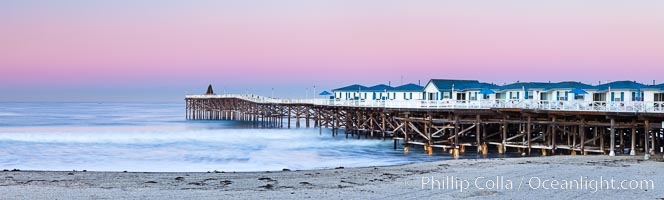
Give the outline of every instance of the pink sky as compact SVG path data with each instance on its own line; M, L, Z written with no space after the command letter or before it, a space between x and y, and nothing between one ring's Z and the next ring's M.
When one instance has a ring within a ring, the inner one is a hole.
M303 97L307 88L330 89L354 83L370 85L392 81L393 85L400 83L402 75L405 83L421 80L423 84L431 78L472 79L500 84L517 81L555 81L576 80L588 83L611 80L635 80L641 82L664 81L664 1L551 1L393 1L389 0L357 1L338 0L334 1L296 0L272 1L173 1L125 0L104 2L79 0L57 1L0 1L0 94L0 100L163 100L181 100L184 93L201 93L210 82L220 91L269 94L273 87L279 96Z

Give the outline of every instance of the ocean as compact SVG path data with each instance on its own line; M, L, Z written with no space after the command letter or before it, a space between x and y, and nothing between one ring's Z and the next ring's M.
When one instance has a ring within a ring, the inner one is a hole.
M362 167L392 165L452 159L450 155L439 149L432 155L425 154L422 149L413 147L409 153L393 149L393 140L347 138L342 134L333 137L329 129L307 128L258 128L247 122L229 121L185 121L184 103L0 103L0 169L67 171L73 170L155 172L192 172L221 171L230 172L300 170L342 167ZM474 158L481 157L474 153L465 153L461 158ZM490 153L490 157L501 157Z

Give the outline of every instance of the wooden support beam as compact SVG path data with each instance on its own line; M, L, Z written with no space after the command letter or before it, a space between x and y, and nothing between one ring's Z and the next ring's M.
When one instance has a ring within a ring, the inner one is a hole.
M321 123L321 109L316 109L315 113L316 115L316 119L314 121L314 127L322 127L320 121Z
M361 112L357 111L356 112L357 123L355 127L355 133L357 134L358 140L361 137L359 129L361 128Z
M605 140L604 142L605 137L606 129L605 127L602 127L600 131L599 140L601 141L599 143L600 147L600 152L601 150L602 154L606 154L605 147L604 148L605 144Z
M288 118L287 116L288 123L287 121L288 125L288 128L290 128L291 120L291 107L289 106L287 106L288 110L287 112Z
M457 138L459 136L464 134L468 132L477 126L475 125L471 125L471 126L467 128L462 130L462 131L457 133L457 134L451 136L446 140L449 140ZM456 133L459 130L455 130ZM456 126L455 129L457 129Z
M437 135L439 134L440 133L441 133L447 129L453 129L454 127L452 126L443 128L439 128L432 126L429 127L433 128L437 130L432 134L432 137L441 137Z
M507 153L506 152L506 145L505 147L507 140L508 123L505 121L503 121L502 130L502 146L498 148L501 148L503 154ZM506 120L505 117L504 120Z
M649 126L649 121L647 120L646 119L645 124L646 124L644 130L645 128L644 139L645 139L644 146L644 150L645 154L644 155L644 159L649 159L650 157L650 149L648 148L649 138L650 127Z
M411 122L406 122L410 128L424 138L424 139L429 140L432 138L425 136L427 135L418 130L418 128Z
M527 141L533 142L531 141L535 141L539 139L542 139L546 136L542 135L539 135L539 136L532 138L529 140Z
M405 135L405 131L403 130L401 130L405 124L406 123L403 123L401 124L395 128L392 132L395 133L400 130L404 132Z
M619 141L620 139L619 144L620 144L619 147L620 152L619 152L621 155L624 154L624 148L625 150L624 141L624 130L620 129L618 130L619 136Z
M651 143L652 141L649 151L645 152L653 156L656 155L657 148L656 144L657 138L657 133L656 131L652 131L651 133L650 124L648 120L645 121L645 126L644 128L646 129L645 134L651 136L652 136Z
M581 119L582 125L580 125L579 129L580 139L581 137L580 144L581 153L584 153L585 155L585 140L586 136L585 134L586 132L585 119Z
M636 128L634 125L631 129L631 141L630 152L630 156L635 156L636 154Z
M609 156L615 156L615 120L616 119L612 118L610 120L610 145Z
M563 126L563 133L565 133L567 137L567 145L570 146L572 145L571 136L572 135L574 134L574 131L572 130L568 132L567 130L567 126Z
M406 114L406 119L403 123L404 127L404 146L405 144L404 151L407 153L409 149L408 148L409 135L408 130L408 126L406 125L409 121L409 116L410 115Z
M600 137L597 136L599 135L598 128L596 125L594 128L593 126L594 136L593 138L595 138L591 141L593 141L593 145L596 146L597 144L596 139Z
M509 138L508 137L506 141L511 141L518 138L522 137L526 134L524 133L519 133L515 135Z
M429 143L429 154L432 154L433 152L433 148L432 146L434 142L433 136L431 132L431 127L433 123L431 122L433 118L433 117L430 113L428 116L429 122L427 123L425 123L425 130L427 134L428 138L430 138Z
M381 130L383 139L385 139L386 135L385 136L386 132L386 114L383 112L381 115L381 122L382 120L381 126Z
M572 146L571 144L572 149L570 149L574 152L570 152L573 154L571 155L576 155L576 152L574 150L577 146L577 136L579 133L579 127L577 126L573 126L569 128L573 129L572 130L573 135L572 138Z
M305 113L306 117L305 115L306 119L305 125L308 129L310 126L310 120L311 108L307 107Z
M345 114L345 134L346 138L348 138L348 134L352 126L351 117L352 117L350 111L347 110Z
M296 123L296 127L300 127L300 120L301 110L302 108L300 107L296 107L295 114Z
M556 123L556 116L553 116L552 119L552 124L550 124L552 133L551 134L551 146L550 144L551 151L551 155L555 155L556 145L557 147L556 140L556 131L558 128L557 124Z
M480 115L476 115L476 129L475 133L476 137L476 142L477 152L480 153L481 151L480 144L481 146L481 139L480 124L481 122Z
M374 135L374 120L372 114L369 118L370 122L369 121L370 127L370 134L373 139Z
M454 144L453 155L455 158L458 157L459 153L458 138L460 137L455 137L458 135L459 127L459 117L458 115L454 115L454 122L455 120L454 127L455 125L454 132L454 136L455 134L454 140Z
M585 144L594 143L597 143L595 142L601 138L597 135L595 135L592 139L586 140L584 141L586 142L582 142ZM594 130L596 130L595 128Z
M501 134L501 132L499 131L491 134L485 134L485 136L483 137L487 138L483 140L483 144L484 142L485 144L489 142L489 139L487 139L495 136ZM487 128L484 128L483 131L486 132L487 130Z
M531 137L532 133L531 128L532 126L531 121L531 116L528 116L527 119L527 129L526 127L527 135L527 146L528 146L527 150L529 151L527 153L530 157L531 149Z

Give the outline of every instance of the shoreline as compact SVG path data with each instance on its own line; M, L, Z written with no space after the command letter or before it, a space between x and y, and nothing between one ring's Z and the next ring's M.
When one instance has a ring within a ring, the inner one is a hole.
M308 171L333 170L338 168L343 169L360 169L364 168L387 167L395 167L427 163L440 162L451 160L485 160L500 159L523 158L528 158L541 157L539 156L535 156L527 157L529 156L512 157L507 156L503 157L487 157L475 158L467 157L451 158L447 158L439 160L431 161L414 161L409 163L391 164L387 165L367 166L353 167L341 166L325 168L313 169L295 169L283 168L282 170L264 171L221 171L217 170L207 171L167 171L163 172L159 171L131 171L127 170L119 171L101 171L81 169L82 170L75 169L70 171L54 170L33 170L29 169L27 170L17 169L11 168L13 169L6 168L0 169L0 172L11 172L14 170L18 170L18 172L88 172L111 173L207 173L268 173ZM566 155L553 155L556 156L568 156Z
M357 199L376 198L508 198L514 199L555 197L564 198L664 198L664 176L661 159L645 161L640 156L549 156L541 157L466 159L435 161L391 166L261 172L150 172L14 171L0 172L0 191L6 199L88 199L92 198L127 199L139 199L190 198L201 199L274 198L278 199L289 198ZM603 177L619 180L653 180L654 184L652 188L643 189L601 190L593 192L588 188L576 190L554 190L532 189L532 183L523 184L523 178L555 179L560 181L578 180L580 176L592 180ZM451 177L455 180L475 180L479 177L490 177L486 181L500 178L520 183L519 190L515 188L476 188L472 185L465 190L457 188L424 184L425 180L435 180L443 182Z

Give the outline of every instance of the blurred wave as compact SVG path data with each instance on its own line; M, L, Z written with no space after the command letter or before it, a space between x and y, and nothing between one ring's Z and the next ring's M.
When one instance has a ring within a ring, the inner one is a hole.
M279 129L257 128L248 123L228 121L184 121L184 104L92 103L0 103L0 169L47 170L145 171L164 172L187 171L272 171L286 168L296 170L331 168L340 166L355 167L389 165L446 159L451 158L446 154L440 153L433 156L426 155L415 148L408 154L393 150L391 140L363 139L347 139L343 136L331 137L330 130L310 128Z

